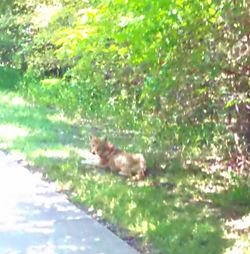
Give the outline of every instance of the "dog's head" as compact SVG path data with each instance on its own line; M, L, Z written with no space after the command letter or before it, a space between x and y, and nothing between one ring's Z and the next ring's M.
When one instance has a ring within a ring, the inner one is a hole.
M103 140L95 136L92 136L91 134L90 139L91 153L95 155L96 155L96 154L100 156L106 148L107 142L107 138L104 138Z

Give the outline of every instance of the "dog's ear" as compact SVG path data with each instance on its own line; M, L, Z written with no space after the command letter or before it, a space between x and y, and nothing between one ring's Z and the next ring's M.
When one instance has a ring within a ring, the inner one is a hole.
M108 142L107 136L106 135L103 141L105 142Z

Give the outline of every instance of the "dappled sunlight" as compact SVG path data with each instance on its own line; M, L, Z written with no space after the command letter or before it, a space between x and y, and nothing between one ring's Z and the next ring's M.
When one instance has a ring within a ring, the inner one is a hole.
M53 233L54 232L53 227L55 222L54 220L34 221L28 222L24 220L26 219L22 217L18 220L15 220L15 217L13 216L9 218L9 219L5 217L4 218L8 219L4 221L4 226L1 226L0 234L2 232L7 232L14 231L12 232L32 233L39 233L45 235L49 235ZM1 216L3 215L1 214L0 214Z
M70 158L73 156L78 157L82 159L81 163L84 164L92 164L97 165L99 162L98 156L92 154L89 150L85 149L80 149L75 147L69 146L64 146L60 149L57 149L39 148L32 152L31 152L30 156L33 158L37 158L42 157L64 159Z
M249 214L239 219L235 219L228 220L225 222L224 229L224 235L225 239L229 239L235 242L234 243L234 244L227 248L223 254L233 254L235 253L246 254L250 253L250 214Z
M51 122L52 123L56 123L60 122L68 124L72 124L76 121L72 119L66 117L63 113L59 112L60 113L56 113L48 115L47 117Z
M13 106L20 105L26 105L26 102L22 99L24 98L18 97L14 97L10 102L10 104L15 105Z
M61 4L58 4L53 6L51 5L39 4L36 8L34 12L34 17L33 15L32 21L36 27L43 28L47 26L48 26L49 23L53 15L62 8Z
M116 176L107 174L101 175L94 171L92 174L86 173L82 176L83 180L80 185L83 191L78 190L78 195L82 198L81 200L88 203L90 201L97 209L101 206L103 218L109 218L115 216L115 220L119 220L119 225L125 225L135 237L149 238L156 242L160 241L160 235L166 235L164 246L174 253L175 246L179 246L183 241L187 241L185 245L192 250L197 250L201 247L200 242L205 242L205 247L208 247L211 253L221 253L221 250L226 243L222 237L221 222L214 217L218 215L217 211L212 211L209 206L193 203L186 199L186 195L189 199L190 190L183 186L179 186L180 190L174 187L174 191L168 188L165 181L161 183L150 185L146 184L134 183ZM114 177L114 181L111 185L111 180L110 176ZM171 239L175 239L174 244ZM204 248L201 253L205 253ZM185 195L179 194L184 192ZM149 178L148 181L153 180Z
M135 232L139 234L145 235L149 232L155 231L157 227L158 226L146 219L141 218L141 219L139 222L138 220L132 224L127 227L133 232Z
M29 254L38 252L51 254L60 252L93 253L85 244L89 236L88 227L80 226L81 214L61 201L59 196L51 194L50 187L87 208L93 209L94 218L111 225L120 237L125 230L130 242L139 240L138 245L142 253L250 254L250 163L248 149L250 145L249 65L250 39L248 32L250 1L189 1L83 0L4 0L0 5L0 24L2 32L0 50L0 149L17 152L14 160L23 166L29 166L31 172L40 172L36 177L47 179L51 184L40 186L40 192L34 193L29 190L40 182L23 177L28 173L20 168L17 172L7 170L3 171L7 164L0 161L0 200L6 203L0 211L0 243L5 243L5 232L21 236L25 233L32 242L23 252ZM81 248L77 247L68 233L72 228L87 232L87 237L81 237ZM89 135L105 136L111 141L93 142L91 151ZM59 243L53 242L52 234L64 232ZM103 242L101 237L95 236L90 239L94 243ZM36 244L37 237L47 237L46 241ZM150 248L143 250L148 243ZM6 174L10 179L5 182Z
M249 254L250 252L250 241L246 242L248 241L245 239L237 239L237 240L234 245L226 249L224 253L223 251L223 254Z
M82 202L94 208L93 217L102 220L106 219L130 230L130 234L149 239L151 242L158 243L172 251L185 240L191 250L199 250L202 244L212 252L220 254L230 240L239 242L234 246L245 243L235 232L248 230L244 229L231 230L231 234L225 235L221 231L224 223L218 216L218 209L214 208L213 195L221 195L225 187L221 179L214 179L211 175L190 171L183 171L179 161L167 160L165 165L161 155L157 156L153 154L155 161L164 163L161 172L151 168L149 174L143 181L134 182L122 176L114 174L99 167L98 156L93 155L90 151L88 135L91 131L96 132L102 135L107 134L118 144L127 149L136 150L138 143L136 138L128 133L120 133L111 126L108 130L101 127L95 128L93 122L80 123L69 119L61 113L57 113L53 110L33 107L22 107L22 100L18 98L12 100L9 96L2 110L7 125L0 125L0 138L5 142L9 141L8 149L14 149L19 153L24 154L32 165L41 170L43 176L55 181L53 185L55 190L70 193L70 197L77 202ZM0 212L0 217L5 218L9 221L4 230L8 230L48 236L57 230L56 221L42 218L39 222L33 221L23 224L23 219L28 213L32 218L40 215L39 206L43 205L46 212L66 213L65 220L70 221L80 217L69 215L70 209L58 203L57 197L44 198L42 192L34 199L30 195L26 201L31 202L34 207L30 210L22 207L24 214L16 213L16 207L12 202L7 210ZM2 183L0 198L7 199L14 194L17 188L21 194L29 189L29 182L25 182L24 186L20 186L21 175L15 174L11 181L16 188L10 188L7 183ZM65 245L48 245L44 244L36 248L51 248L51 253L59 247L66 251L71 249L77 250L75 245L67 245L67 249L63 249ZM169 236L161 243L161 235ZM17 153L16 158L17 162L21 156ZM19 126L11 124L18 121ZM5 198L6 192L10 194Z
M225 224L224 228L225 226L224 232L225 238L235 240L235 241L234 245L227 249L225 253L225 254L242 253L250 253L250 213L238 219L231 219L226 221ZM244 232L246 234L241 234Z
M16 163L11 155L7 155L1 152L0 153L1 158L0 163L0 199L2 205L0 211L0 237L4 245L1 245L1 251L7 251L9 253L50 253L50 254L62 252L69 253L91 253L98 242L101 246L105 236L99 232L92 231L97 226L89 219L91 218L69 202L64 195L56 193L54 185L42 181L39 173L32 174L26 169ZM82 228L83 224L87 228Z
M19 137L24 137L28 136L29 132L29 130L28 129L24 127L20 127L15 125L10 124L6 124L4 125L0 125L0 138L2 139L6 139L11 140L15 139Z
M210 182L212 183L201 182L197 184L196 185L195 187L203 193L223 193L221 192L225 191L225 186L221 185L215 185L217 184Z
M1 95L0 99L1 97L1 103L5 103L6 105L6 103L10 105L16 106L21 105L19 106L27 105L27 101L26 103L23 98L19 96L15 96L17 95L10 96L9 92L8 94L2 95Z
M225 224L226 226L231 228L235 230L248 230L249 232L249 238L250 236L250 213L247 215L242 217L242 218L234 220L233 219L226 222Z
M56 158L65 159L69 157L70 151L61 149L42 149L40 148L31 153L31 157L33 158L37 158L43 156L43 157L52 158Z

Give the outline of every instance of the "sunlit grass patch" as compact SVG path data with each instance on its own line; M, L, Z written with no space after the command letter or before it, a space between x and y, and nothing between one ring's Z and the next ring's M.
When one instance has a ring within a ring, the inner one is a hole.
M68 151L57 149L49 150L51 149L46 150L48 149L38 149L31 154L31 155L34 159L35 158L42 156L49 158L47 159L53 158L57 158L64 159L69 157L69 151Z
M155 245L154 246L162 251L170 251L170 253L182 253L186 248L195 253L206 253L208 247L212 254L217 252L218 248L223 248L224 242L220 237L222 233L219 222L216 217L210 218L215 212L210 212L208 207L202 207L188 202L186 195L179 196L181 192L168 190L164 187L139 186L141 184L133 183L125 179L122 179L109 173L103 174L94 170L92 171L86 171L82 173L79 182L78 188L74 196L74 199L85 203L94 207L96 211L102 211L102 216L106 219L121 226L129 229L131 233L144 239L152 241ZM184 184L182 190L186 188Z
M24 137L28 135L29 134L29 130L26 128L21 127L13 125L14 124L6 124L4 125L0 125L0 139L12 140L17 138L20 137Z
M226 221L224 229L225 235L228 239L234 239L235 241L233 245L228 247L225 252L225 254L229 254L238 253L246 254L250 253L250 213L248 213L248 214L240 218L236 219L231 219ZM242 232L246 232L243 235Z
M74 122L74 120L72 119L70 119L66 117L65 116L63 113L59 112L59 114L57 111L56 113L49 115L48 114L48 119L53 123L59 122L63 122L69 124L73 124Z
M1 103L7 104L6 103L14 106L15 105L27 105L27 104L23 98L19 96L14 93L8 93L4 94L1 94L0 99L1 97Z

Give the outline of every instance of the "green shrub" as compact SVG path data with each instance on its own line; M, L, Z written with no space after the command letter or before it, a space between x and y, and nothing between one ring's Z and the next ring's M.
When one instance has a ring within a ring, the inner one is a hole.
M21 75L19 71L15 69L8 67L0 66L0 89L5 89L10 90L17 89L20 81L21 79Z

